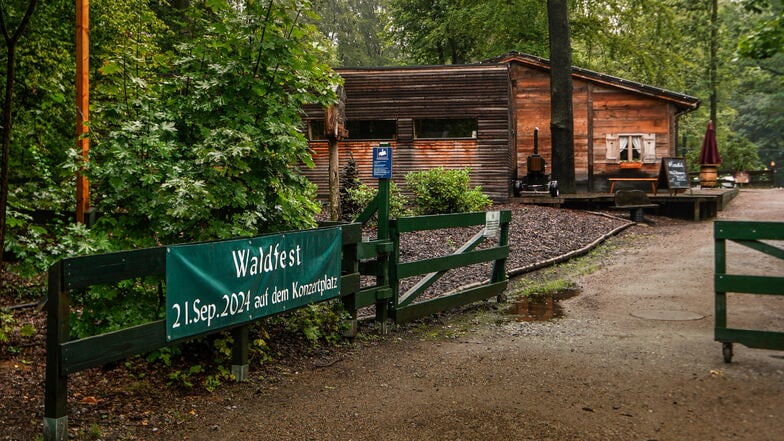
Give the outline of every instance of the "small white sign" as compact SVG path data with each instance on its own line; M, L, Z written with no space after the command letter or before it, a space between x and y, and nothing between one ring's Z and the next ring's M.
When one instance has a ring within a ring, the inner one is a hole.
M484 233L484 237L495 237L499 231L500 225L500 211L490 211L486 213L486 223Z

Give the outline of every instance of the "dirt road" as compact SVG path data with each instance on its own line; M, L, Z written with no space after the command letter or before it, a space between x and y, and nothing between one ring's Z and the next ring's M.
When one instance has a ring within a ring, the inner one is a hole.
M650 227L636 226L619 239L625 244L607 254L600 270L576 280L584 291L578 297L565 301L566 317L541 323L517 322L488 307L459 323L445 322L434 339L424 330L398 330L389 338L367 340L334 364L288 373L287 380L273 386L257 383L231 386L214 397L214 405L177 402L181 425L160 430L156 439L314 440L784 440L784 353L735 347L734 363L724 364L719 343L713 341L713 222L662 221ZM784 190L743 190L719 219L784 220ZM731 301L729 311L738 311L738 323L749 322L756 328L784 330L784 303L763 299L761 304L745 300ZM784 273L782 262L762 260L752 251L731 250L747 270Z

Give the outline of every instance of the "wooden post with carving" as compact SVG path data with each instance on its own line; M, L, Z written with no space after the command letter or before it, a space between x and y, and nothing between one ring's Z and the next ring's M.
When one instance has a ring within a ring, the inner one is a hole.
M335 221L340 220L341 215L340 204L339 159L338 143L345 138L348 134L345 128L345 106L346 96L343 86L337 86L336 91L339 100L337 104L327 107L325 114L325 133L329 143L329 206L330 220Z

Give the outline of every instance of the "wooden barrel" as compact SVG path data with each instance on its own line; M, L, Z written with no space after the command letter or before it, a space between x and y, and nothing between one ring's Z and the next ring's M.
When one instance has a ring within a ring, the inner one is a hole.
M699 177L700 187L713 188L717 186L717 165L701 165Z

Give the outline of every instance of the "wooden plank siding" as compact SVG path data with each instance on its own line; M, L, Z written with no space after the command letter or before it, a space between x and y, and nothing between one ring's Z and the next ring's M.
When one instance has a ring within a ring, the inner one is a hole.
M345 140L339 143L341 168L351 155L357 161L361 182L373 186L377 183L371 176L372 147L388 141L393 148L393 179L405 192L404 175L409 172L439 167L450 168L471 168L471 185L479 185L495 201L506 202L512 194L512 181L527 174L526 163L533 150L534 128L539 128L539 152L547 163L546 174L550 172L552 146L550 128L550 68L547 60L524 54L510 53L477 65L338 69L345 82L347 120L394 120L396 125L395 139ZM701 102L696 98L578 68L573 66L574 161L577 187L579 191L601 192L609 190L607 178L627 175L657 177L661 157L675 156L679 115L695 110ZM474 138L437 139L417 139L414 133L417 119L469 118L477 121L477 132ZM640 170L620 170L619 157L607 157L608 135L640 135L655 151L655 157L648 154ZM316 167L302 172L319 188L319 197L326 198L328 178L327 141L310 141ZM305 119L323 120L323 108L305 107Z
M507 64L481 65L355 69L337 69L345 83L347 120L396 120L397 133L395 139L361 140L344 140L339 143L340 164L343 168L350 154L356 160L361 181L370 186L377 185L371 174L372 148L380 142L389 142L393 149L393 181L405 191L404 175L408 172L440 167L450 169L467 167L471 169L471 185L482 185L484 192L496 201L506 201L509 197L513 174L512 145L509 108L510 98L510 84ZM468 118L477 120L476 138L434 139L414 139L414 121L420 118L435 119ZM320 198L325 197L328 190L328 147L326 141L310 141L316 168L303 170L303 174L318 186ZM306 119L323 119L323 108L305 107Z
M653 134L655 138L655 155L657 159L675 155L677 131L677 115L697 108L700 100L582 70L575 69L573 76L573 108L575 177L578 188L591 192L607 191L610 187L606 178L630 175L656 177L659 171L660 160L643 164L641 169L632 171L621 170L616 159L607 159L607 135L628 134ZM552 146L550 128L550 78L549 65L534 57L512 55L502 59L510 64L510 76L513 86L514 114L516 130L516 164L520 177L526 174L526 158L533 153L533 138L534 128L539 127L539 154L546 159L548 174L550 170Z

